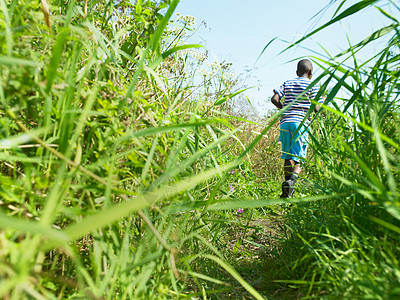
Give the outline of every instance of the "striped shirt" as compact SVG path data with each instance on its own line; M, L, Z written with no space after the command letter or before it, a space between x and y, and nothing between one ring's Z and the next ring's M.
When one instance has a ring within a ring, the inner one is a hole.
M307 88L311 82L311 80L307 78L303 77L297 77L297 78L285 81L279 88L274 90L278 94L279 98L285 97L284 103L283 105L284 107L292 103L292 104L284 113L281 119L281 124L287 122L297 122L301 123L305 116L311 105L311 100L315 98L319 90L319 86L314 86L305 92L303 96L299 97ZM309 124L309 120L305 120L305 124ZM322 98L319 103L323 102ZM300 97L297 99L295 98Z

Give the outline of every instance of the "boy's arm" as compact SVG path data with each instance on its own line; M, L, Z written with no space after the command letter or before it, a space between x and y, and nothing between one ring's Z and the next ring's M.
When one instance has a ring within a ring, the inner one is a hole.
M315 111L316 113L320 111L321 107L320 105L316 105L314 109L314 113ZM326 98L324 95L322 98L323 100L323 104L325 102Z
M271 98L271 102L279 109L282 109L283 107L282 102L281 104L279 96L274 90L274 94Z

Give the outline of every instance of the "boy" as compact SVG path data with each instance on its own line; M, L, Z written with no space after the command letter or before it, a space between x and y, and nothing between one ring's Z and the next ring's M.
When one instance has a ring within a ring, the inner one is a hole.
M281 198L285 198L292 197L295 190L294 186L302 169L300 163L306 155L308 144L308 132L309 120L304 118L311 105L311 100L315 98L320 87L315 86L306 90L311 82L313 69L311 61L307 59L303 59L298 62L296 73L298 77L284 82L279 89L275 89L271 101L278 109L291 105L283 114L280 121L280 135L279 139L282 144L282 154L281 158L284 159L284 168L285 180L282 184L282 191ZM314 110L319 112L320 106L316 105ZM284 104L279 101L284 97Z

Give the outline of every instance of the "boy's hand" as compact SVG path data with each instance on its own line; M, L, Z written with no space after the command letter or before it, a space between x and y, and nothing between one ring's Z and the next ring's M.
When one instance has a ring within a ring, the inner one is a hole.
M283 107L282 102L281 104L279 96L274 90L274 94L271 98L271 102L279 109L282 109Z
M314 109L315 112L319 112L317 111L321 110L321 106L320 105L316 105ZM326 96L322 96L321 98L323 99L323 104L326 100Z

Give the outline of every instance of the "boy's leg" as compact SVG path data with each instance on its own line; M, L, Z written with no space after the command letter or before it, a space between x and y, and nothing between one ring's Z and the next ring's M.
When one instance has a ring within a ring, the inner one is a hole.
M294 128L291 130L295 130L293 136L293 142L291 152L293 155L293 169L292 173L290 177L290 181L288 195L290 197L292 196L295 190L294 187L302 170L301 163L306 156L308 145L308 133L307 128L303 127L299 128L298 126L301 124L294 124Z
M281 198L288 198L292 197L294 193L294 189L295 181L294 181L291 179L287 180L285 180L282 184L282 193L280 197Z
M285 173L285 180L282 184L282 193L280 197L283 198L288 198L292 197L295 191L295 185L301 171L301 166L299 162L295 161L293 161L294 164L292 168L291 167L292 172L290 172L287 176Z
M284 164L285 180L282 184L282 193L280 197L281 198L285 198L292 197L294 192L294 186L301 170L300 165L299 163L291 159L285 159Z
M291 176L294 171L294 164L293 160L289 159L285 159L284 162L284 170L285 180L289 180Z
M291 197L294 193L294 186L296 182L301 171L301 165L296 156L305 157L307 147L304 148L304 141L307 141L307 134L303 134L305 130L298 130L299 124L295 123L285 123L281 124L280 131L280 135L279 139L282 143L282 157L284 160L284 168L285 180L282 184L282 191L281 198L286 198Z
M300 174L302 169L301 166L300 162L295 161L290 159L286 159L285 158L284 163L285 180L282 184L282 191L281 198L285 198L292 197L294 193L295 189L294 187Z
M294 175L298 177L300 174L302 170L300 162L294 161L294 163L293 170L291 175ZM291 178L292 180L294 176L291 176Z
M300 174L302 169L301 166L300 162L294 161L293 173L291 174L290 179L293 183L293 190L288 193L291 195L295 194L294 193L294 186L296 183Z
M284 162L284 168L285 180L287 180L291 179L292 176L290 175L294 174L298 176L300 175L302 169L301 166L300 162L295 161L291 159L285 159Z

